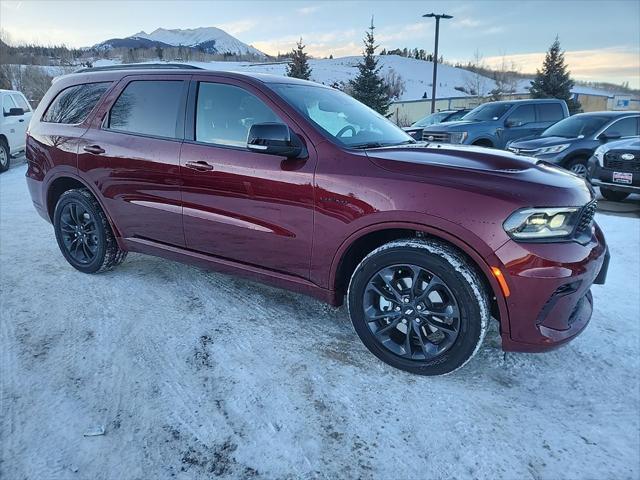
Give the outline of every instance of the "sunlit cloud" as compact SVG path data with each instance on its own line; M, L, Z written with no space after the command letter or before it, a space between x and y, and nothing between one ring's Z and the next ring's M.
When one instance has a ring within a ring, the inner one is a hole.
M565 61L574 79L588 81L607 81L617 83L628 81L632 87L638 88L640 84L640 53L637 48L623 47L612 47L600 49L568 51L565 52ZM514 64L524 73L534 73L541 68L546 52L529 53L487 57L483 60L489 67L497 67L501 65L503 60Z
M246 32L250 31L260 23L256 20L240 20L240 21L225 23L217 25L217 27L234 36Z

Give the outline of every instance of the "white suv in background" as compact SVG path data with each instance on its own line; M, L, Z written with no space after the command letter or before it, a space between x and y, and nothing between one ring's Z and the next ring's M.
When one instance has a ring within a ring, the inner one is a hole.
M0 117L0 172L6 171L9 167L10 163L10 157L25 149L26 130L29 124L32 114L32 109L24 95L20 91L6 90L0 90L0 103L2 107L2 114Z

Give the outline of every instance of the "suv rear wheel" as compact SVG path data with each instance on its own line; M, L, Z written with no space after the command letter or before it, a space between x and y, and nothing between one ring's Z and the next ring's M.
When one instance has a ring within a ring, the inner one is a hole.
M618 191L612 190L605 188L600 188L600 192L605 199L612 201L622 201L628 197L629 193Z
M390 365L409 372L424 375L437 375L449 373L463 366L477 351L485 335L489 318L489 310L486 292L474 268L452 247L434 240L406 239L388 243L371 252L358 266L352 276L348 292L348 306L354 328L367 348L380 359Z
M4 139L0 139L0 172L3 172L9 169L10 163L10 152L7 143Z
M58 200L54 213L54 229L58 245L66 260L76 269L85 273L97 273L109 270L123 262L127 253L119 248L108 221L98 202L87 189L73 189L63 193Z

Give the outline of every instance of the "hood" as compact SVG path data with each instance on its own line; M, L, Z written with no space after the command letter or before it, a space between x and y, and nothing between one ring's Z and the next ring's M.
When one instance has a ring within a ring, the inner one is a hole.
M459 120L460 121L445 122L433 125L426 127L424 127L424 131L427 132L434 131L432 132L464 131L468 129L470 125L478 126L483 125L490 122L469 121Z
M615 141L611 141L603 145L605 151L615 150L619 150L640 151L640 137L636 136L625 139Z
M540 148L575 142L579 138L571 138L552 136L550 137L538 137L526 140L521 140L515 141L509 144L509 148L514 148L526 150L532 150Z
M528 206L582 206L590 201L592 194L591 189L583 179L565 170L529 157L518 156L509 152L464 145L442 145L419 143L412 145L371 149L366 150L366 154L375 165L388 171L422 179L428 183L450 186L458 189L464 186L479 193L485 192L495 196L514 199Z

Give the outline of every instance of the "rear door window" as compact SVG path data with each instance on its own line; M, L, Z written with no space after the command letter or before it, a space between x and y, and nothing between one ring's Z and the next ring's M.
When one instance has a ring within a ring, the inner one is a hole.
M524 125L529 123L533 123L536 121L535 110L534 105L521 105L515 109L513 113L509 116L508 120L512 122L515 125Z
M629 117L621 119L615 122L611 125L605 130L605 134L618 134L622 137L628 137L637 135L637 117Z
M129 82L112 107L106 120L106 128L122 132L169 138L182 138L183 133L178 131L180 111L183 111L185 82L181 80L142 80Z
M78 85L66 88L59 93L49 106L42 118L43 122L67 124L78 124L83 122L98 102L104 93L110 86L111 82L101 82L99 83L91 83Z
M536 105L536 108L539 122L556 122L564 118L564 112L561 105L557 103L544 103Z

